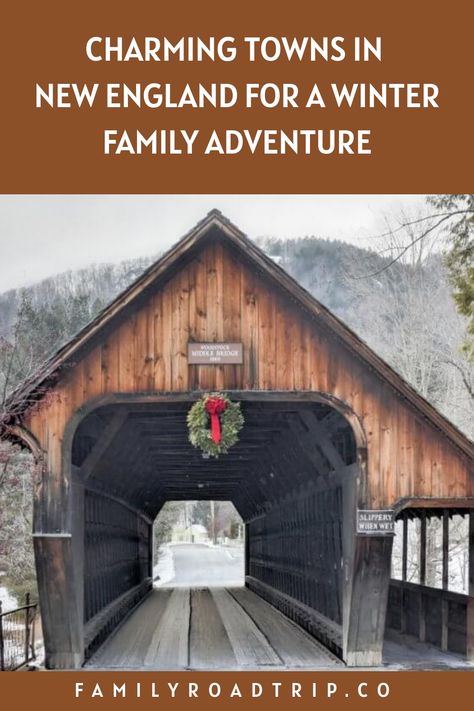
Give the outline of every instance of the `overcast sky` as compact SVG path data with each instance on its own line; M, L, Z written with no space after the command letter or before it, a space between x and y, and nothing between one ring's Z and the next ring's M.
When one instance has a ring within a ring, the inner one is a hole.
M383 217L405 210L411 213L423 208L425 196L413 195L157 195L132 196L112 195L18 196L0 195L0 291L33 283L53 274L85 266L94 262L116 262L123 259L156 254L171 246L212 208L218 208L251 238L260 236L297 237L308 235L343 240L363 246L375 246L371 238L383 231Z

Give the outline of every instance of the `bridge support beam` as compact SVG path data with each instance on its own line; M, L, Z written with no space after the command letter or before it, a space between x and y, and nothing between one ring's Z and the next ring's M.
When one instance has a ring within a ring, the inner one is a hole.
M382 656L391 568L391 558L393 542L393 536L356 535L357 501L362 494L361 487L361 470L356 464L342 471L343 483L343 566L344 573L343 590L343 658L348 666L379 666L382 662Z
M35 538L35 554L37 565L37 576L46 654L45 665L47 669L72 669L81 667L84 659L83 623L79 603L79 592L82 588L82 582L74 568L72 549L73 545L72 538L63 534L59 537L52 535L48 536L42 535Z
M389 585L392 544L392 537L365 537L357 536L354 543L353 566L351 580L347 581L347 588L343 642L343 656L347 666L376 666L381 665Z
M84 595L83 572L84 548L84 496L82 483L73 475L71 487L61 486L61 502L64 508L61 516L58 500L54 500L54 507L48 507L47 489L54 488L58 478L52 476L51 471L45 471L40 496L35 502L34 531L33 535L39 597L46 656L44 665L49 669L72 669L81 667L84 661Z

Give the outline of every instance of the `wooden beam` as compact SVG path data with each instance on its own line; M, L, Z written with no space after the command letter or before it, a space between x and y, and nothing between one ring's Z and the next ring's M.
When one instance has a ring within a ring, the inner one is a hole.
M323 453L329 462L333 469L338 470L346 465L336 448L332 442L330 434L323 425L312 412L305 410L301 410L299 416L306 426L309 432L314 434L315 443Z
M445 509L443 512L442 527L442 586L443 590L447 590L449 581L449 511Z
M379 666L382 661L382 651L384 638L390 574L393 537L355 536L354 553L350 574L352 579L349 602L346 612L344 642L344 659L349 666Z
M105 490L94 486L89 485L86 487L86 491L88 491L97 494L118 503L132 512L144 520L147 524L152 524L153 522L143 511L132 506L126 500L112 495Z
M80 468L80 474L85 481L90 476L99 463L104 454L106 453L112 442L126 421L128 413L124 409L120 409L112 418L110 422L100 436L97 442L85 460Z
M443 535L442 546L442 590L448 590L449 582L449 512L446 508L443 512L443 526L442 531ZM449 611L447 599L443 597L441 605L441 647L444 652L448 649L448 617Z
M413 497L400 499L394 504L393 508L395 515L397 515L406 508L425 508L434 510L447 508L454 509L469 509L474 508L474 496L470 496L466 497L462 497L448 498L444 497L440 498L426 497Z
M403 515L403 530L402 553L402 580L405 581L407 580L407 573L408 567L407 563L408 545L408 517L405 512Z
M402 581L403 583L407 581L408 564L408 516L406 510L403 514L403 526L402 549ZM407 617L405 605L405 586L402 584L400 592L400 629L402 633L406 633L407 621Z
M321 454L317 446L318 443L316 439L303 425L298 417L288 417L288 424L291 431L297 439L300 446L304 450L306 455L311 461L318 474L325 477L329 472L328 460Z
M469 519L469 539L468 537L469 552L468 594L467 617L466 640L466 653L467 657L470 661L474 661L474 508L468 513Z
M36 534L34 540L38 585L41 603L41 612L46 653L45 665L47 669L68 669L79 668L84 660L84 641L82 595L83 586L82 569L82 555L79 565L75 565L73 548L76 542L70 537L41 536Z
M420 518L420 585L426 585L426 540L427 526L426 511L422 511ZM420 588L419 595L419 605L418 609L419 613L419 638L423 643L426 639L426 607L423 592Z
M92 479L98 485L104 486L112 493L122 498L127 497L128 491L122 487L131 475L135 486L139 478L149 475L151 465L148 450L138 438L138 431L133 423L129 421L120 436L113 439L111 444L103 454L100 460L100 468L96 466L89 478L89 483Z
M426 584L426 538L427 526L426 511L422 511L420 518L420 582L421 586Z
M350 424L341 413L334 409L330 409L329 413L320 420L321 424L325 428L327 432L333 434L343 429L350 428Z

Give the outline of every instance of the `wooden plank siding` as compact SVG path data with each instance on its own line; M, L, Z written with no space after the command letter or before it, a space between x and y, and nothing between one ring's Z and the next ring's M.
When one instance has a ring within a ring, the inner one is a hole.
M311 297L228 222L214 213L203 221L45 365L39 376L16 394L34 405L16 411L9 426L31 444L43 465L35 485L34 530L48 667L65 668L82 664L85 649L93 650L150 590L152 521L166 500L208 498L233 501L247 523L247 585L328 645L350 665L380 665L390 574L391 537L355 535L356 508L456 507L471 508L474 496L473 445L333 315ZM210 464L189 444L185 423L188 406L202 391L225 390L241 401L246 420L240 441L224 456ZM188 342L242 342L243 365L188 365ZM471 585L467 619L467 649L472 649L474 610ZM214 604L237 610L235 599L221 596ZM189 601L174 595L178 610L189 609ZM186 645L180 643L176 661L181 663ZM233 642L243 649L247 645L237 636ZM163 618L160 623L167 630L170 621Z
M200 251L164 284L149 293L143 303L112 330L108 330L97 344L66 369L51 394L25 415L23 424L33 433L48 456L48 467L58 479L51 485L61 488L61 444L67 421L89 401L114 393L182 392L206 390L318 391L336 397L350 408L361 422L367 440L368 496L365 504L374 508L391 506L397 500L414 497L469 497L474 495L473 462L449 438L426 419L398 392L312 314L293 301L253 265L226 244L215 241L203 245ZM243 341L244 362L242 366L187 365L187 341Z

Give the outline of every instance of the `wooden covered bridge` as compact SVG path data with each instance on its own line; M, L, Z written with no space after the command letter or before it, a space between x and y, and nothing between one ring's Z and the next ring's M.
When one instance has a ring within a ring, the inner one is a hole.
M313 635L349 665L380 665L386 619L403 631L473 658L474 650L474 446L347 327L318 302L216 210L210 213L12 396L6 433L30 448L37 461L34 508L34 543L48 668L77 668L97 650L130 612L148 597L152 587L152 524L166 500L231 500L246 523L246 587ZM422 574L417 584L407 582L405 540L405 580L391 582L392 521L417 517L423 522L421 564L426 550L426 521L435 516L443 518L443 582L439 589L429 588ZM210 391L224 392L241 405L245 420L238 444L218 459L205 459L189 442L185 416L194 401ZM448 590L449 520L453 514L470 517L469 590L456 596ZM188 354L200 344L233 344L234 361L209 359L206 349L197 363Z

